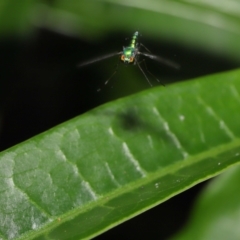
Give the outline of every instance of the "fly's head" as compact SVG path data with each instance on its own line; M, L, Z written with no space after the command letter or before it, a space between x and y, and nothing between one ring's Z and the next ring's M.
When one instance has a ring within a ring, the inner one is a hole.
M135 49L131 47L123 47L123 51L121 57L121 61L127 64L134 63L135 59L135 54L136 56Z

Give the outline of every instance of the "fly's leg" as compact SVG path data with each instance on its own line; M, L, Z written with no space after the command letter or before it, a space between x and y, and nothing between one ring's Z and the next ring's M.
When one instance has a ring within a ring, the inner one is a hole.
M148 73L154 78L158 81L156 82L158 82L163 86L165 86L157 77L148 70L147 65L145 59L141 60L141 62L137 62L138 66L140 66L140 64L144 63L145 68ZM147 79L148 81L149 82L148 78L147 78L145 72L144 75ZM142 72L144 71L140 68L140 69ZM152 86L151 83L150 85Z
M150 54L151 52L146 46L141 43L140 42L140 46L141 46L146 49Z
M142 61L140 62L139 63L136 59L135 62L145 77L151 87L153 86L145 73L140 65Z
M105 81L103 86L101 88L97 89L97 92L100 92L109 82L117 72L119 64L119 60L114 71L110 77Z
M147 65L145 59L143 59L140 63L144 62L145 67L147 71L151 76L152 74L152 77L156 79L158 83L159 82L161 85L165 86L157 77L148 70ZM146 49L150 54L151 52L146 46L141 43L140 42L140 46L141 46Z

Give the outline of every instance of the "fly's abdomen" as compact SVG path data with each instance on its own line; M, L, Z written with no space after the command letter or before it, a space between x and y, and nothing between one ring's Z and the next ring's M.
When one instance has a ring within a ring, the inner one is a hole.
M132 40L130 45L132 48L136 48L137 39L139 35L139 33L137 30L133 35Z

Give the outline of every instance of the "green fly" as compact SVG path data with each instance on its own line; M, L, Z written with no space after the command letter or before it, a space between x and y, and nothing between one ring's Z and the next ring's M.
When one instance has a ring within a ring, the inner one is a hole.
M179 65L171 61L152 54L144 45L138 42L139 34L137 30L133 35L130 43L128 47L123 47L123 50L119 52L115 52L84 62L77 65L77 67L82 67L102 60L110 58L117 55L120 55L120 59L123 63L128 64L133 64L138 66L138 67L141 71L151 87L152 85L149 79L143 70L140 64L144 62L146 70L159 82L161 82L149 71L148 70L144 58L143 60L139 62L139 56L142 55L151 59L155 60L168 66L177 69L179 68ZM118 67L118 63L117 66L113 74L105 81L104 85L106 85L109 81L114 75L117 71ZM141 52L139 51L142 46L147 52ZM101 89L97 90L100 91Z

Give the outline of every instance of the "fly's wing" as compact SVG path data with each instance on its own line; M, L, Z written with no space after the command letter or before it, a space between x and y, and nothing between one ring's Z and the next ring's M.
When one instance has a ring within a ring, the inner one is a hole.
M102 57L98 57L84 62L77 64L77 67L81 67L86 66L93 63L109 58L113 57L114 56L122 54L122 50L121 52L116 52L101 56Z
M178 69L180 68L180 65L167 59L160 57L159 56L148 53L142 52L138 52L138 54L140 54L149 58L155 60L168 66L173 68Z

